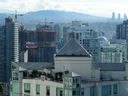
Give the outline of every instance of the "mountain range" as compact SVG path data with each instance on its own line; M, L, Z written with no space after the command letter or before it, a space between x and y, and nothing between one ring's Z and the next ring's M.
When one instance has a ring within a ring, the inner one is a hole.
M53 10L41 10L43 11L29 12L22 15L24 16L19 16L18 19L19 21L26 25L34 25L40 23L38 22L43 22L45 19L45 17L48 21L53 22L70 22L74 20L79 20L87 22L104 22L108 20L108 18L94 16L86 14L74 12L61 11ZM13 16L15 15L2 13L0 15L0 23L1 25L4 21L4 18L8 16Z
M21 18L29 18L30 20L34 19L37 20L47 18L47 19L59 22L65 22L74 20L78 19L76 20L92 21L93 22L98 21L102 21L106 20L106 18L94 16L86 14L74 12L63 11L51 10L46 10L42 11L31 12L24 14L25 15Z

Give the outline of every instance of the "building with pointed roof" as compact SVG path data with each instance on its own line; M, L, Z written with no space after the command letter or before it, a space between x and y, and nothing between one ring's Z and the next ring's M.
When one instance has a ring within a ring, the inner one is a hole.
M86 49L80 45L74 37L75 37L73 32L71 32L70 35L70 39L60 51L56 54L55 59L55 72L60 72L67 71L74 72L80 74L81 74L82 78L87 79L91 79L91 75L92 63L92 56L88 53Z
M62 49L55 55L58 56L72 56L70 57L77 56L90 57L91 57L91 56L84 47L83 47L79 44L75 38L71 38L65 45L66 46L62 47Z

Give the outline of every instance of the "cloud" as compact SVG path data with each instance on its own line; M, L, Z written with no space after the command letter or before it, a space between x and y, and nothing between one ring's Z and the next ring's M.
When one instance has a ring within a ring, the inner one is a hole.
M54 10L61 10L72 11L85 13L100 16L98 15L103 16L111 16L111 14L113 11L122 13L122 14L128 10L125 9L128 9L127 3L128 5L128 0L123 0L123 3L122 0L1 0L0 3L0 9L3 10L8 10L13 11L17 10L18 12L25 13L30 11L45 10L51 9Z

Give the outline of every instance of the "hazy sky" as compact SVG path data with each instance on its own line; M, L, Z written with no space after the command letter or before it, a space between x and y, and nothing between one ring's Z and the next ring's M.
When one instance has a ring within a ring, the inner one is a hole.
M111 17L112 12L115 12L116 14L121 13L122 17L125 12L128 16L128 0L0 0L0 12L14 12L16 10L21 13L23 13L31 11L44 10L42 9L48 10L46 9L61 10L72 11L85 13L93 15L100 16Z

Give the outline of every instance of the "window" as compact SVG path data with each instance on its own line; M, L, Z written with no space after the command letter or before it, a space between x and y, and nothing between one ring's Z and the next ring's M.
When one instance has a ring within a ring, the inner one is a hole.
M106 85L102 86L102 96L110 96L111 94L111 85Z
M64 91L64 95L67 96L69 96L69 91L65 89Z
M117 94L118 90L117 84L114 84L113 87L113 94Z
M79 78L73 78L73 85L76 87L80 87L80 82Z
M66 78L64 78L64 87L68 87L68 79Z
M30 83L24 83L24 92L29 93L30 93L30 86L31 88Z
M80 87L80 84L77 84L76 87Z
M50 96L50 86L46 86L46 96Z
M63 96L63 89L58 87L56 89L56 96Z
M72 82L73 82L72 78L69 78L69 85L70 89L72 86Z
M13 72L13 80L18 80L18 73L17 72Z
M73 77L73 82L75 85L76 81L75 83L76 79L74 78Z
M76 95L76 91L73 91L73 96Z
M63 90L60 90L60 96L63 96Z
M40 95L40 85L38 83L36 86L36 94L39 95Z
M76 39L79 39L79 35L80 34L76 33Z
M90 96L95 96L95 87L93 86L91 87L90 88Z
M82 88L81 91L81 96L84 96L84 88Z
M72 83L72 78L69 78L69 83Z
M77 90L76 92L76 96L80 96L80 90Z

